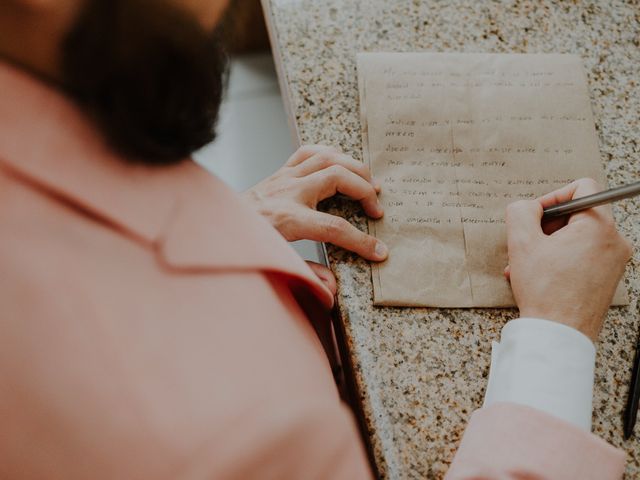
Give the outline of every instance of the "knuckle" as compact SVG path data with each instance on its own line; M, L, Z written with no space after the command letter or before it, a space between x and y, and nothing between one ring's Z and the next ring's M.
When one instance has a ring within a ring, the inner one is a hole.
M313 146L305 145L300 147L290 156L285 165L289 166L298 164L305 160L311 156L315 153Z
M355 172L360 176L364 178L370 178L371 174L370 170L367 165L366 165L362 162L355 160L350 157L349 158L353 163Z
M326 150L334 154L341 154L341 150L334 146L325 146Z
M368 235L364 235L365 237L364 241L362 242L368 252L375 252L376 247L378 242L373 236Z
M322 168L327 168L335 165L336 161L336 154L328 150L324 150L316 154L317 160Z
M303 144L305 145L300 146L297 151L299 153L308 153L314 151L315 147L313 145L307 144Z
M343 166L336 164L334 164L326 168L327 175L333 178L337 178L342 176L345 174L346 170Z
M329 167L334 164L334 160L332 155L327 152L321 152L314 156L314 162L316 162L319 169L324 169Z
M377 193L374 186L368 182L365 183L367 184L363 183L363 187L365 191L365 196L364 198L369 200L375 203L379 202Z
M321 145L323 146L319 146L319 148L318 155L331 161L334 162L336 158L340 153L336 148L329 146Z

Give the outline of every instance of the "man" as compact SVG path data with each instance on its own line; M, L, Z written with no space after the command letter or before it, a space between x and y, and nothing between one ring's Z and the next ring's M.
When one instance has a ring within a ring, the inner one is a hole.
M309 320L332 305L335 284L328 270L315 266L315 275L283 241L304 238L333 242L376 262L387 257L386 247L341 219L315 211L317 202L338 192L359 200L368 216L382 216L376 193L380 189L365 167L335 150L312 145L298 150L280 171L240 199L185 157L211 139L224 83L224 60L213 34L225 4L211 0L0 0L0 287L1 322L0 377L0 479L132 479L369 478L371 474L350 413L340 404L328 364ZM507 324L494 358L485 406L473 415L449 474L450 478L620 478L625 455L589 433L595 340L631 249L617 232L608 206L573 215L566 223L541 225L542 207L597 191L595 183L583 179L541 199L512 205L508 212L510 279L523 318ZM528 383L518 383L524 371Z

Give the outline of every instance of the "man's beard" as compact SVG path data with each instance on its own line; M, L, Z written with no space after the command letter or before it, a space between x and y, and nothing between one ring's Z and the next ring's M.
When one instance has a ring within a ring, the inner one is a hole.
M109 142L129 160L153 164L168 164L180 161L215 138L215 126L226 80L227 62L217 33L206 33L193 16L164 0L89 0L63 43L63 82L70 93L96 122Z

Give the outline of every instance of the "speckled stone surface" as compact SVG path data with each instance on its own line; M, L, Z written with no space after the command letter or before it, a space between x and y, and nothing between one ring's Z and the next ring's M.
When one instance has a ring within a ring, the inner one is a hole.
M603 162L610 186L640 180L640 3L636 1L566 2L536 1L300 0L266 0L272 30L290 110L302 142L337 145L356 158L362 158L355 56L360 51L558 52L580 54L586 67ZM377 468L383 478L441 478L447 470L471 413L482 404L490 360L490 342L497 339L504 323L518 314L513 310L458 310L379 308L372 305L372 288L369 264L353 255L329 246L330 264L339 281L339 303ZM640 253L636 252L625 277L631 300L630 306L611 310L598 346L592 430L604 439L628 452L627 478L640 478L640 439L622 440L622 420L639 323ZM640 199L635 199L614 208L619 228L640 248ZM359 208L347 202L335 201L324 208L345 217L365 231L366 222Z

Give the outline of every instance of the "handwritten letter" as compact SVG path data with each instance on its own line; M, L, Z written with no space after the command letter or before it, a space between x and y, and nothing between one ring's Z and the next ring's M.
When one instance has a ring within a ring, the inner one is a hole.
M515 305L510 288L502 273L507 263L505 209L507 204L518 199L532 199L581 177L593 177L605 185L585 76L579 57L570 55L390 53L367 53L358 55L358 63L364 158L383 185L381 201L385 208L385 218L370 222L370 232L389 245L391 253L387 262L373 265L374 303L378 305L456 307L494 307ZM614 303L626 303L626 294L621 284Z

